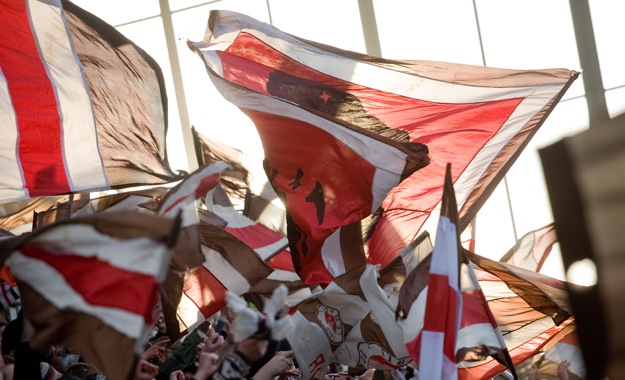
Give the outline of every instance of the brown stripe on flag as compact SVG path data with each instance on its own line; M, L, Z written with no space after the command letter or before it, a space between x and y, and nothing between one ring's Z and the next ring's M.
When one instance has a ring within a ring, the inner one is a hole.
M68 200L63 200L56 203L45 211L41 212L34 211L33 230L48 225L53 224L59 221L70 219L74 213L89 203L89 194L77 194L73 195L70 195Z
M556 324L560 324L572 315L568 310L568 296L567 291L563 282L555 281L546 276L538 274L538 273L491 260L470 252L466 251L470 260L484 270L500 278L513 291L525 300L531 306L545 315L551 316Z
M33 223L33 218L34 212L41 212L46 210L53 206L56 202L67 198L67 196L55 196L53 197L44 197L36 198L15 202L6 203L0 205L0 228L7 230L11 230L29 223Z
M68 309L59 310L33 289L25 283L19 282L19 288L22 296L24 312L37 332L30 341L31 347L45 353L50 349L50 345L65 345L73 348L88 362L93 364L110 379L129 379L133 372L138 353L134 351L135 341L119 332L108 325L102 320L88 314Z
M167 117L167 99L163 76L160 68L154 59L110 25L68 1L62 1L77 56L81 62L90 91L96 123L98 142L106 174L111 186L137 184L160 183L175 179L176 175L171 170L167 161L166 147Z
M272 270L250 247L229 233L219 227L207 224L200 224L200 230L202 245L213 249L220 253L224 259L230 263L250 284L250 286L265 278L271 274Z

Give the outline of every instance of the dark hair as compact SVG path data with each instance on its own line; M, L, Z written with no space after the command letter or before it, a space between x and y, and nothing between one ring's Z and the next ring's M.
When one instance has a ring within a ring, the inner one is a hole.
M96 375L100 373L98 369L94 365L87 363L77 362L72 364L64 371L64 375L72 375L77 377L80 379L86 379L92 375Z

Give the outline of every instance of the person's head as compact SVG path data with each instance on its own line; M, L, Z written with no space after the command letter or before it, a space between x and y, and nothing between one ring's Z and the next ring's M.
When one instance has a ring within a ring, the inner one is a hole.
M90 376L94 375L98 375L100 373L98 369L93 364L87 363L78 362L70 365L65 371L63 375L72 375L77 377L80 379L85 379Z

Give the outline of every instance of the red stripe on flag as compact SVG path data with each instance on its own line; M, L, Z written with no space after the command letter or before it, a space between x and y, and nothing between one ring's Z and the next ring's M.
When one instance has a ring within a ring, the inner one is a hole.
M462 292L463 304L461 323L460 328L466 327L470 325L487 323L492 325L493 321L490 320L486 310L487 310L489 306L485 304L485 300L478 290L466 290ZM495 324L494 328L498 328Z
M269 230L268 228L258 224L241 227L226 227L225 230L242 241L252 249L262 248L275 243L283 238L283 236L276 232Z
M449 280L447 276L430 273L428 283L426 306L426 313L423 330L442 332L457 331L456 322L452 317L456 315L457 305L457 294L449 285ZM447 306L442 304L443 299L447 302Z
M205 267L200 266L187 275L185 278L183 289L184 294L196 305L205 318L208 318L215 313L223 308L226 304L226 296L227 288L209 271Z
M7 81L7 85L15 112L18 126L18 153L26 187L31 197L69 192L71 190L67 179L62 153L61 130L61 122L54 89L41 58L32 30L26 5L28 1L3 1L1 8L2 22L11 25L12 34L2 36L0 40L0 67Z
M455 317L457 314L458 304L457 306L458 293L449 286L449 281L448 276L430 273L428 281L428 291L427 296L423 331L439 332L444 334L443 354L455 363L455 348L458 325L458 322Z
M294 272L295 270L292 260L290 252L286 250L284 250L269 260L267 263L271 268L282 270Z
M48 252L41 246L26 246L19 249L25 256L42 261L47 264L62 275L69 286L75 291L88 303L94 306L109 307L119 309L142 316L147 323L151 323L153 319L153 306L158 295L158 284L153 276L132 272L115 267L110 264L95 257L84 257L67 253L61 254Z
M188 194L184 196L179 198L175 201L160 214L162 215L166 214L179 204L194 196L194 194Z

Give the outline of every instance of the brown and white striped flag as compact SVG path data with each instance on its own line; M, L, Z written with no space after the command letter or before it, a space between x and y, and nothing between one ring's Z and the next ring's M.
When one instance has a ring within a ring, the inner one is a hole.
M151 330L159 287L169 266L170 250L175 242L179 221L133 212L127 212L66 220L8 241L3 239L0 246L3 255L10 254L7 262L18 283L24 314L34 326L35 333L30 342L32 347L43 351L51 345L63 344L72 347L111 379L127 379L134 370L134 365Z
M169 168L166 155L167 99L162 72L155 60L110 25L68 1L60 0L28 0L24 1L1 1L0 46L0 111L0 170L3 179L0 188L0 202L45 196L169 182L179 177Z
M177 309L177 313L181 326L181 331L189 331L220 310L226 305L226 292L230 290L240 296L250 290L253 285L272 274L272 269L258 256L254 250L228 232L217 226L200 223L201 249L204 256L204 261L202 265L185 274L183 285L183 293Z

